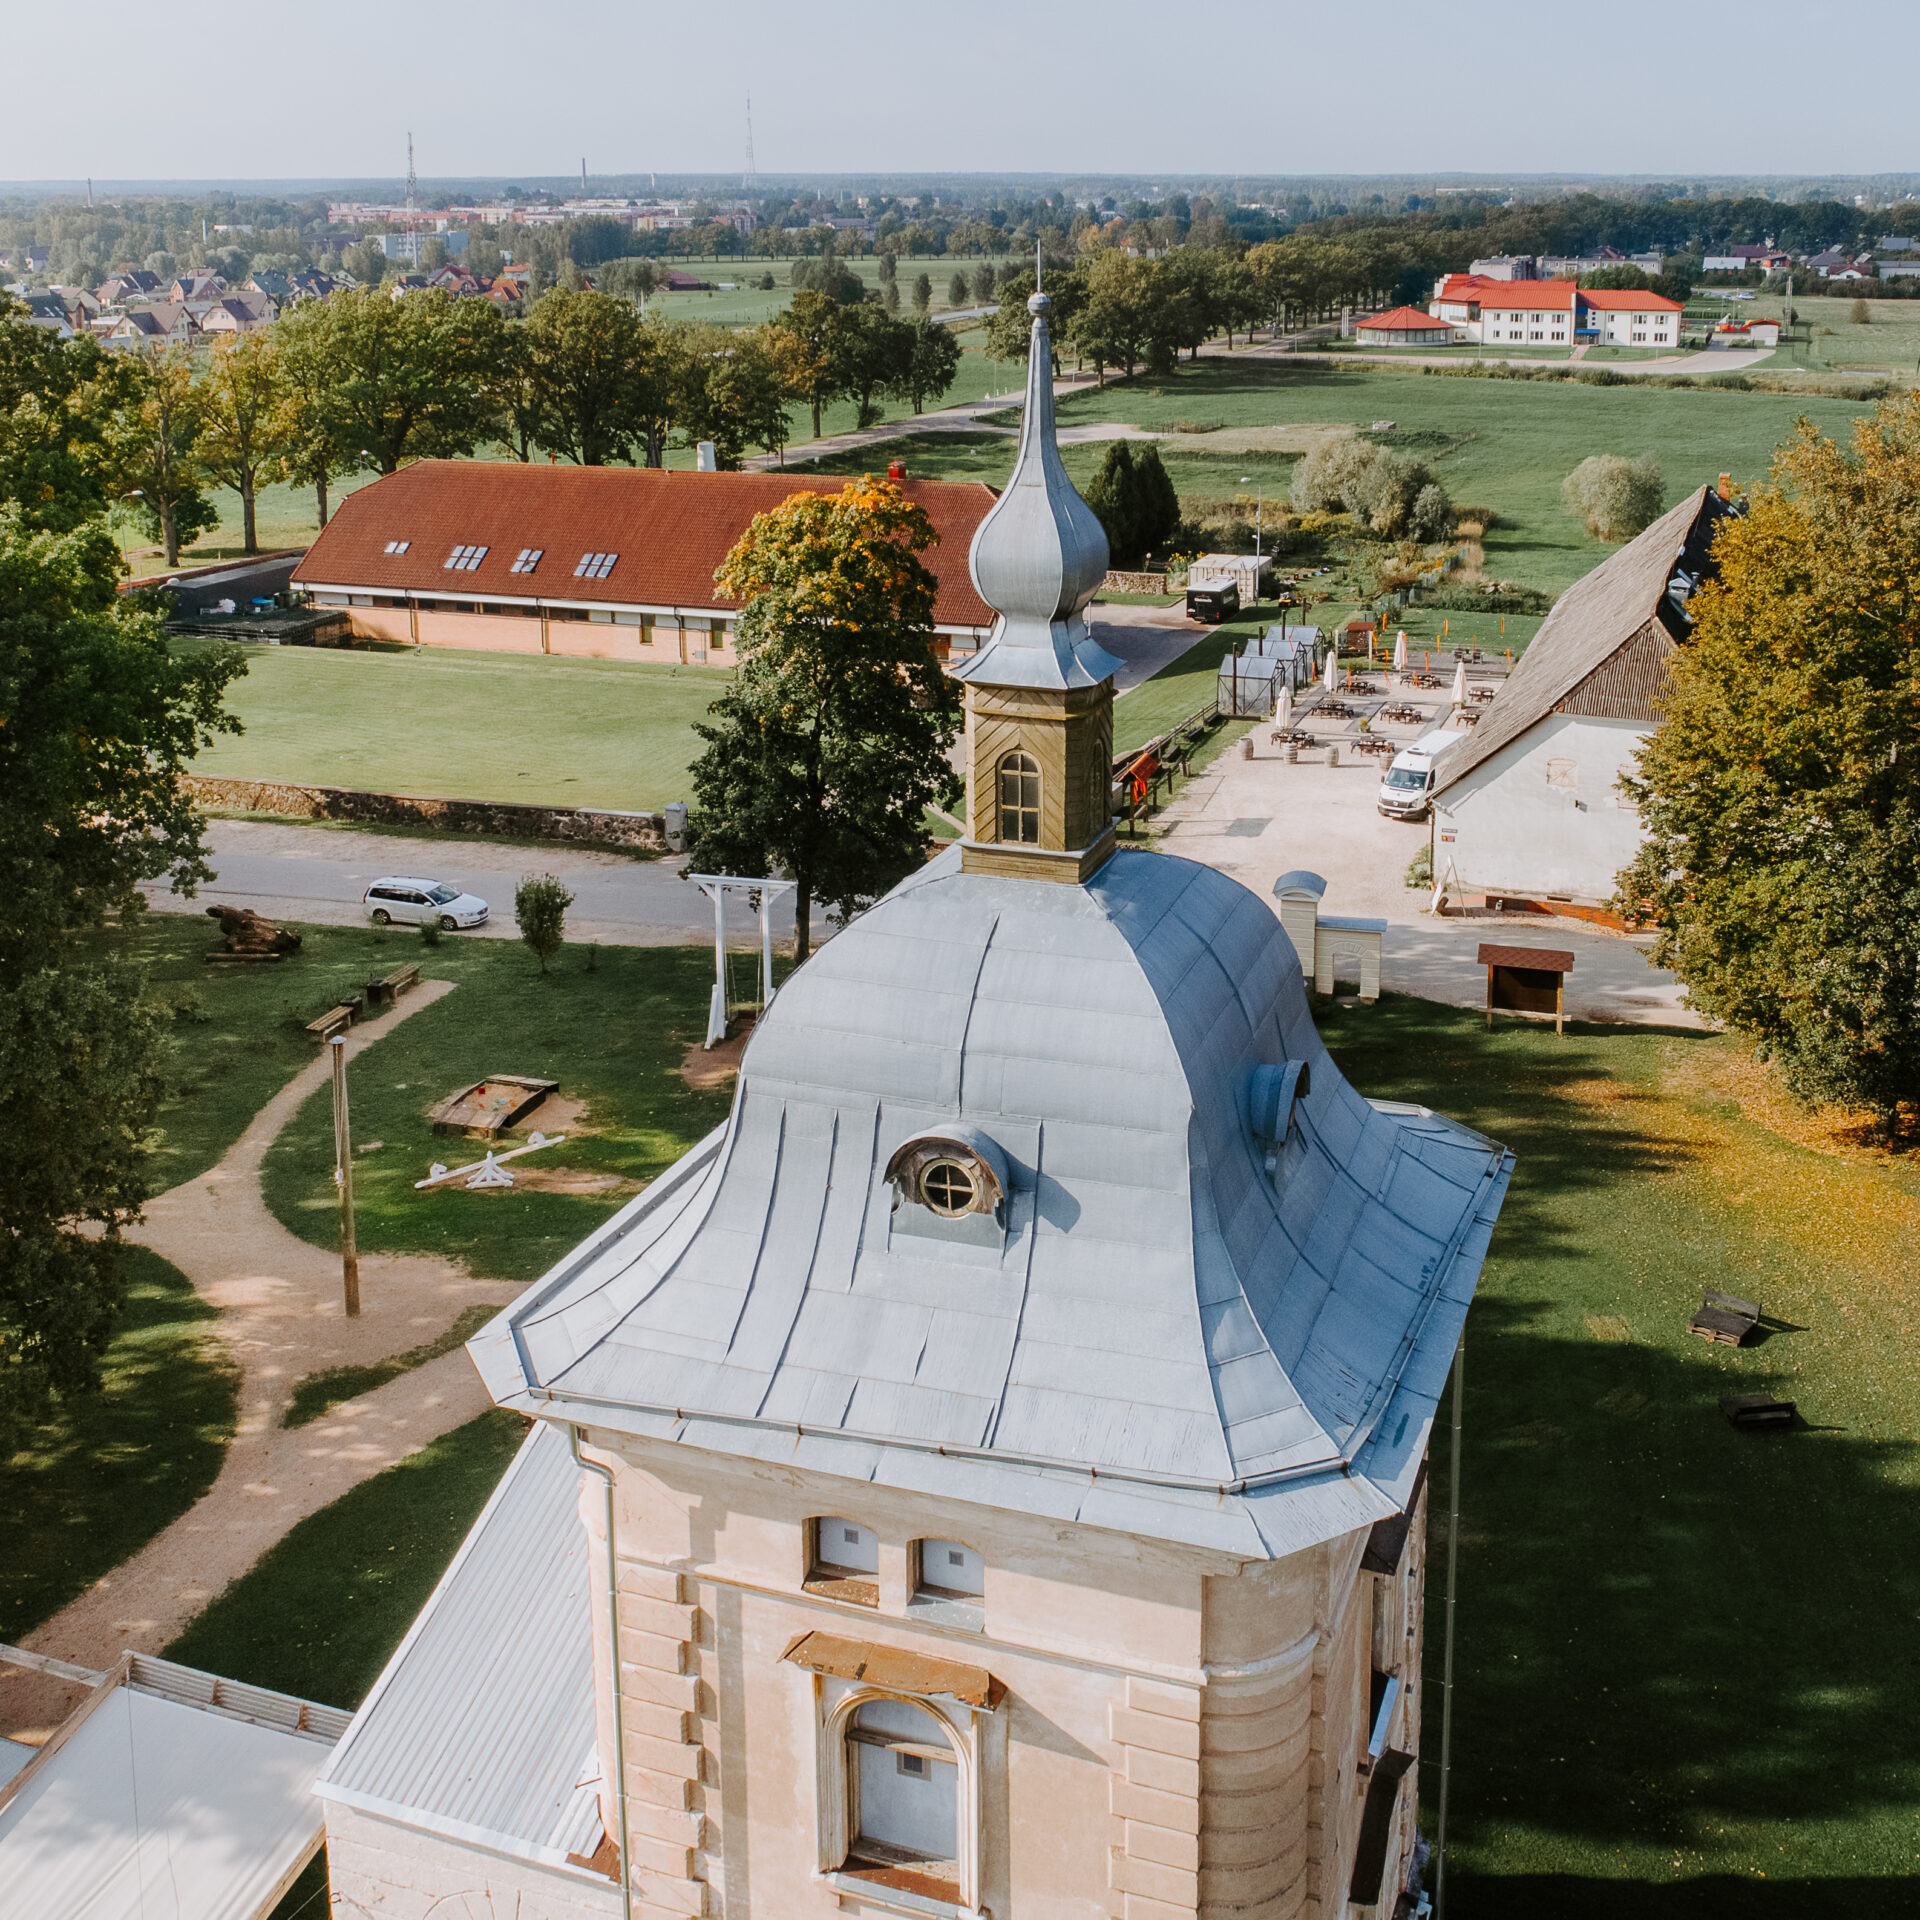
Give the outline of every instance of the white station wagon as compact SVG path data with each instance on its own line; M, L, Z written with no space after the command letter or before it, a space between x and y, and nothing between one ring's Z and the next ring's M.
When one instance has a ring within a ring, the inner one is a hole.
M442 881L413 877L384 877L370 884L363 899L372 921L380 926L395 922L415 924L436 918L441 928L450 931L477 927L487 922L489 910L486 900L461 891Z

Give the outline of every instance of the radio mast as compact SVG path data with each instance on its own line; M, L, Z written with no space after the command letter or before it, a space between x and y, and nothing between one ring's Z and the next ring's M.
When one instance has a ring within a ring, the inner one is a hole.
M757 183L751 116L751 99L749 94L746 99L746 135L745 168L742 184L745 191L751 192L756 189Z
M413 134L408 132L408 165L406 185L406 210L408 227L410 232L415 224L417 209L417 179L415 170Z

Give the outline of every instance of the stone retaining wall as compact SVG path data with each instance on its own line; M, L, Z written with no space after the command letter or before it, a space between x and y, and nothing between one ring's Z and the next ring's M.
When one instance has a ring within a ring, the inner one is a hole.
M298 784L188 775L184 782L195 803L207 808L372 824L426 827L474 834L548 838L582 845L665 850L664 821L660 814L401 796Z

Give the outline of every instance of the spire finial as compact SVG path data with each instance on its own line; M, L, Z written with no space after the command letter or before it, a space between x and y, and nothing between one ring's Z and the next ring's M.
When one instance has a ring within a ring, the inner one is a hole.
M1036 292L1044 292L1043 281L1043 249L1041 241L1036 238Z
M958 678L996 685L1068 687L1096 685L1121 665L1089 636L1084 611L1109 567L1109 550L1104 528L1068 479L1055 442L1050 316L1053 302L1038 286L1026 303L1032 319L1021 439L1012 478L974 535L969 566L976 587L997 616L985 647L955 672Z

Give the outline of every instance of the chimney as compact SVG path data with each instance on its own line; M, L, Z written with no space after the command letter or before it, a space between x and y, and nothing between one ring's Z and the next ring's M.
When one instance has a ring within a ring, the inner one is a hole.
M1724 501L1731 501L1733 494L1733 488L1731 474L1723 472L1718 477L1717 492L1720 499Z
M696 470L700 472L717 472L717 461L715 443L709 440L703 440L697 443L696 456Z
M887 472L887 476L890 481L903 482L908 478L906 462L898 460L889 461Z

